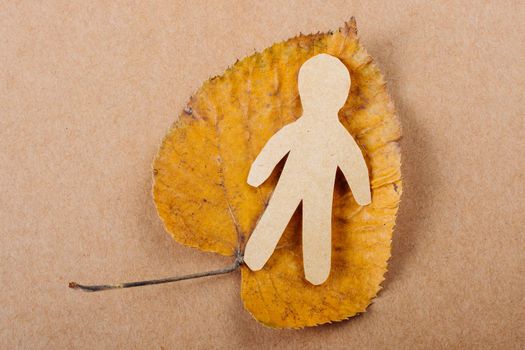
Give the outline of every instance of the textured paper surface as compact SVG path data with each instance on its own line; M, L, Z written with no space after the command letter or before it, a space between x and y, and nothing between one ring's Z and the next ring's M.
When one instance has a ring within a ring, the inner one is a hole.
M248 178L248 183L256 187L263 183L271 174L278 162L287 155L284 167L268 204L247 243L244 253L244 262L253 270L260 270L269 259L292 216L301 202L303 211L302 238L303 261L305 278L313 284L318 285L326 281L330 273L332 242L331 236L333 195L337 168L341 169L357 203L361 205L371 204L371 195L368 169L361 150L351 135L339 121L338 113L345 103L349 94L351 81L349 71L338 58L325 54L320 54L309 59L301 66L298 76L298 85L303 115L296 121L283 127L269 139L253 163Z
M258 347L305 348L426 349L436 348L517 349L524 347L524 275L525 179L524 95L525 9L520 2L411 1L313 2L283 5L281 1L256 2L114 2L25 2L0 4L0 220L0 348L206 348ZM67 289L69 279L86 283L115 282L193 272L226 265L230 260L177 245L163 230L151 200L151 162L167 129L201 81L221 72L236 59L298 33L336 29L353 14L357 19L361 40L385 74L404 128L403 151L404 194L393 243L393 253L383 290L366 313L350 321L299 331L274 331L259 325L241 306L238 274L162 286L89 294Z

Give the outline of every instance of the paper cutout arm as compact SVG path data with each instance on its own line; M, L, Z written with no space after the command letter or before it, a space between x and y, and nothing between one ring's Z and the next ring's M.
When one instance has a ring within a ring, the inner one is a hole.
M257 187L263 183L268 178L279 161L290 151L289 130L289 126L285 126L270 138L261 151L253 163L250 170L247 181L250 186Z
M348 136L346 146L346 152L342 152L338 165L345 177L355 199L358 204L362 206L367 205L371 203L371 195L368 169L364 158L359 147L351 135Z

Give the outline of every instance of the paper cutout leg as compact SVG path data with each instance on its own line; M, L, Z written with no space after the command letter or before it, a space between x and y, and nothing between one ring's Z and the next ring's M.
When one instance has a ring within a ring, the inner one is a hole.
M331 231L331 218L332 198L328 196L324 196L325 198L318 198L312 197L303 199L303 209L302 242L304 271L306 280L315 285L319 285L326 281L330 273L331 265L331 252L332 248ZM323 212L325 215L318 215Z
M256 271L261 269L269 259L273 253L277 244L290 220L300 203L301 199L299 195L294 195L289 193L290 185L284 183L287 181L280 181L276 187L270 199L269 204L249 239L245 248L244 257L244 261L251 270Z

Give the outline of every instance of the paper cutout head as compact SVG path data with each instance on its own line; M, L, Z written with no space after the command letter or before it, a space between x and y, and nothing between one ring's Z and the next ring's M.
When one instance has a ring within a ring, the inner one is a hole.
M327 101L334 101L328 106L338 109L330 112L337 114L338 110L344 105L348 96L351 83L351 79L347 68L338 58L325 54L319 54L306 61L300 68L298 78L298 87L304 114L317 113L321 112L319 109L327 106ZM327 112L325 108L322 112Z

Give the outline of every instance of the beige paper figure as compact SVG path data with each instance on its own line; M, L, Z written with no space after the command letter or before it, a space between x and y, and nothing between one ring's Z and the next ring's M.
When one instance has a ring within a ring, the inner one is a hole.
M302 200L303 219L302 232L303 261L306 279L314 285L322 284L329 277L331 262L331 230L333 193L337 167L341 169L359 206L371 203L371 198L368 169L358 146L352 137L338 119L338 112L347 99L351 82L348 70L340 60L327 54L320 54L306 61L300 68L298 79L298 85L303 111L302 117L278 131L266 144L252 165L248 177L248 184L257 187L269 177L277 163L288 153L288 158L266 209L256 226L245 248L244 261L251 270L260 270L268 261L293 214Z

